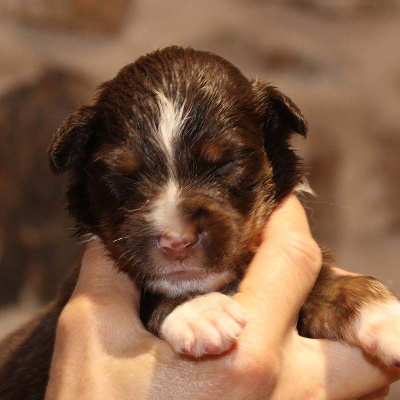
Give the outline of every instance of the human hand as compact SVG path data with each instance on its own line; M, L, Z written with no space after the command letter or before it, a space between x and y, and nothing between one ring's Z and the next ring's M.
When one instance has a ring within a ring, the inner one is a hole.
M192 399L269 400L286 399L350 400L371 394L363 400L379 399L386 395L387 386L398 377L396 372L384 370L368 361L359 350L337 342L307 339L299 336L295 330L298 313L318 274L321 262L320 251L311 236L303 208L295 197L291 196L271 216L261 245L235 297L250 317L244 331L230 351L220 356L196 360L180 356L173 351L166 342L148 333L143 326L138 315L140 294L128 277L113 268L113 263L106 255L103 245L98 241L91 242L86 250L79 279L74 294L62 313L59 321L49 384L46 396L46 400L93 399L167 399L178 400Z

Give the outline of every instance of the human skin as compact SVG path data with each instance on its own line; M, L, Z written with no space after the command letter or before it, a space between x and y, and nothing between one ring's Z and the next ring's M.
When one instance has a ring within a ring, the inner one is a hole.
M342 400L359 399L367 400L384 398L388 394L390 384L400 376L397 370L385 370L372 362L359 349L349 347L339 342L302 338L296 332L296 322L299 311L318 275L321 263L321 253L311 235L303 207L294 196L289 196L272 215L264 232L261 244L234 298L246 309L249 318L245 329L231 350L220 356L195 359L176 354L165 341L154 336L145 330L138 315L140 292L125 274L118 272L99 241L89 243L83 259L79 280L71 299L63 311L59 320L46 400L94 399L183 400L227 399L234 400Z

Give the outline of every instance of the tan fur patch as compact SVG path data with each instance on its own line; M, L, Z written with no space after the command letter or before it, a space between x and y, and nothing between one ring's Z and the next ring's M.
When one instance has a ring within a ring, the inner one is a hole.
M228 148L229 144L223 141L211 141L206 144L203 147L201 151L202 155L206 160L216 164L225 161L227 157L226 152Z
M96 151L93 156L93 162L102 161L115 170L122 173L131 173L137 170L140 165L140 158L136 152L136 154L129 150L109 144L105 144Z

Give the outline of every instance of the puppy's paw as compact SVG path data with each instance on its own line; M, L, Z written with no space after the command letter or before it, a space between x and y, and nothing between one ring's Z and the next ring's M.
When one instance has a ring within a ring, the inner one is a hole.
M242 306L230 297L220 293L212 293L200 296L181 305L166 317L161 327L161 336L168 341L175 351L196 357L200 357L207 354L220 354L228 350L243 330L246 324L246 314Z
M382 363L387 366L400 366L400 302L396 301L386 303L379 303L372 305L364 306L359 314L358 327L358 338L361 346L365 352L375 357Z

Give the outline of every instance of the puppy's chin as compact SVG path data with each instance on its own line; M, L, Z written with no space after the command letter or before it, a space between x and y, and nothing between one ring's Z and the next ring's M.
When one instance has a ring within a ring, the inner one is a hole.
M190 293L196 293L200 294L217 291L234 280L235 278L231 271L214 272L206 271L192 271L188 270L171 274L167 274L151 279L146 282L146 287L153 292L165 295L168 297L175 297Z

